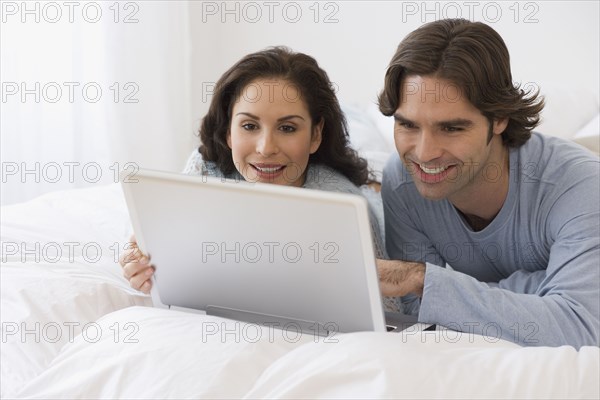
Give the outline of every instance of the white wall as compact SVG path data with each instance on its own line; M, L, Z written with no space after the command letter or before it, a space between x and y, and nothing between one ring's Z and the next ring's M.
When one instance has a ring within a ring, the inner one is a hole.
M36 164L101 162L105 179L96 184L112 182L115 162L122 168L127 161L135 163L140 167L180 171L187 155L199 142L194 135L210 101L210 87L225 70L244 55L274 45L285 45L315 57L337 85L342 102L372 103L381 88L386 67L401 39L423 23L439 18L460 16L489 23L504 37L512 56L513 76L516 81L538 83L549 96L542 132L559 135L570 135L598 113L599 61L599 1L487 2L307 1L298 2L268 1L247 2L138 0L125 2L93 1L76 2L75 23L68 22L67 3L46 1L32 2L2 1L0 73L3 86L0 121L2 167L24 163L30 168ZM80 94L72 103L64 97L57 103L47 101L35 102L31 94L22 102L20 95L5 96L5 82L26 83L29 89L36 82L79 82L96 82L103 87L105 96L98 102L83 101ZM27 200L48 191L89 186L87 180L51 182L34 182L31 174L26 177L15 175L2 182L1 201L3 205ZM134 104L112 101L112 82L134 82L139 89ZM24 7L52 10L58 6L64 14L59 22L35 21L35 15L21 13ZM96 23L82 20L82 9L89 4L102 8L102 20ZM132 14L137 22L125 24L125 17ZM120 12L117 22L115 13L117 8Z
M181 170L195 138L190 102L190 36L188 6L185 2L147 1L118 2L101 1L69 2L37 1L2 1L0 6L1 18L0 76L2 81L0 116L2 176L0 198L3 205L24 201L48 192L118 182L118 170L135 171L129 167L171 170ZM71 94L65 82L73 87ZM88 84L93 90L83 91Z
M319 15L315 13L315 1L294 3L278 2L271 9L272 22L269 22L270 10L267 2L230 2L224 8L221 2L193 2L190 7L192 34L192 115L199 120L207 108L210 98L202 86L216 81L224 71L245 54L273 45L286 45L297 51L305 52L315 57L339 88L339 96L342 101L373 102L382 86L385 70L398 44L405 35L422 24L438 18L459 16L488 23L502 35L511 53L514 81L533 82L543 87L571 86L590 90L595 103L584 105L591 118L598 109L599 65L599 3L595 1L489 2L452 2L342 1L318 3ZM326 15L338 21L326 24ZM296 18L298 7L302 13L300 18ZM257 9L262 13L259 19Z

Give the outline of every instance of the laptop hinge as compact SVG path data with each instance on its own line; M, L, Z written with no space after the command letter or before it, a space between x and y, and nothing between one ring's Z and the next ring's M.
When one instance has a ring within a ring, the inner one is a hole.
M314 321L310 321L254 312L210 305L206 307L206 314L264 326L285 330L297 332L301 332L306 334L322 336L328 336L337 332L331 331L332 324L325 325Z
M168 306L167 306L170 310L179 311L190 313L200 314L205 315L206 313L205 311L197 309L188 308L176 306L172 306L170 305Z

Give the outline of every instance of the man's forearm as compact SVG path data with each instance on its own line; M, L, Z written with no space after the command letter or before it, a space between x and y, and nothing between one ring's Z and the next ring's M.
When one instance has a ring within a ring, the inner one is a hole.
M425 272L426 267L424 263L416 262L409 262L397 260L377 260L377 264L380 284L381 289L384 296L398 297L410 294L414 294L418 296L422 296L424 284Z

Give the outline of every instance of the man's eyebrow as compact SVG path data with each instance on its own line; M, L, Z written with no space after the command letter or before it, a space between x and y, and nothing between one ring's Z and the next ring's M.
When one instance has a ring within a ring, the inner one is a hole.
M469 127L473 125L473 121L468 119L460 118L456 118L454 119L436 122L436 125L443 127L450 126L456 126ZM415 122L405 117L398 113L395 113L393 116L396 121L401 122L416 124Z
M396 112L393 116L394 120L398 121L399 122L407 122L412 123L414 122L406 118L400 114Z
M288 115L277 119L278 123L279 122L295 118L299 118L300 119L305 120L302 116L298 115ZM260 117L257 116L253 114L245 112L240 112L236 114L236 116L240 115L244 115L256 120L260 120Z
M460 118L455 118L457 119L453 119L445 121L441 121L437 123L437 125L442 126L458 126L469 127L473 125L473 121L468 119Z

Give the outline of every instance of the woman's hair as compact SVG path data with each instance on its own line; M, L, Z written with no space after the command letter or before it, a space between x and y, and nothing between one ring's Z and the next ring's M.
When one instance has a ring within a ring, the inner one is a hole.
M226 145L234 104L248 84L258 79L279 79L288 81L297 88L307 107L314 126L323 120L322 139L319 149L309 157L309 163L318 163L326 165L345 175L353 184L360 185L367 183L369 174L366 160L358 156L357 152L350 147L347 125L331 83L325 71L320 68L314 58L301 53L296 53L285 47L274 47L247 55L225 72L216 84L209 109L202 121L199 133L201 142L199 149L204 161L213 161L224 174L235 172L231 149Z
M394 114L400 103L403 79L410 75L431 76L448 81L458 86L464 96L491 122L495 119L508 117L508 126L502 134L503 143L510 147L520 147L531 137L531 132L540 121L540 113L544 106L544 100L539 95L539 91L526 91L513 84L510 67L509 52L503 40L495 30L481 22L473 22L463 19L446 19L426 24L409 34L400 44L386 72L384 87L379 96L379 109L386 117Z

